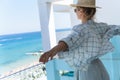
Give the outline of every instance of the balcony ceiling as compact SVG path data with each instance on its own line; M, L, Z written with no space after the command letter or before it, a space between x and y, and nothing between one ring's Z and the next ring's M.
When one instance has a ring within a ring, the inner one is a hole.
M74 3L73 2L73 0L62 0L54 2L53 1L54 7L54 11L57 12L69 12L71 7L70 8L70 4Z

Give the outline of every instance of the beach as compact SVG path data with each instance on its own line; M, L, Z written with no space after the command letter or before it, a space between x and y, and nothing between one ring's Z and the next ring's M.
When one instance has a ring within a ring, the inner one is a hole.
M1 69L0 73L4 73L0 76L0 80L24 80L26 77L26 80L31 80L29 78L33 79L31 78L37 78L34 80L37 80L39 77L40 80L44 79L42 80L46 80L46 74L44 70L43 72L43 68L46 66L43 64L38 62L39 56L41 55L30 55L32 56L28 59L26 59L20 60L14 63L12 63L8 65L1 68L0 69Z

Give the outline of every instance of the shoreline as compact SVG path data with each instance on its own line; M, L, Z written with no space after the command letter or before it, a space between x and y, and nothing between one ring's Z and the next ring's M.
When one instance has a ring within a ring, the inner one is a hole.
M31 55L30 56L29 58L22 58L22 60L14 61L16 62L12 63L0 66L1 69L0 72L1 73L3 74L0 74L0 77L3 76L10 74L15 72L26 68L34 65L39 63L38 60L39 60L39 56L35 56Z
M38 62L38 61L34 61L30 63L23 66L24 65L17 67L19 68L15 68L14 70L8 72L3 75L0 76L0 80L24 80L26 78L28 80L30 79L28 78L34 78L35 80L39 78L40 79L47 80L46 77L47 79L46 74L46 72L42 69L46 66L43 64ZM28 60L27 58L26 63Z

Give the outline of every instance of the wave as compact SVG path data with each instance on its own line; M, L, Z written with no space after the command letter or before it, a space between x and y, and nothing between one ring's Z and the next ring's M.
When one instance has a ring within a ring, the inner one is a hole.
M3 46L3 44L0 44L0 46Z
M39 51L32 52L24 53L27 55L39 55L43 54L43 50L41 50Z
M16 37L18 38L13 38L7 39L9 38L5 39L1 39L0 42L2 42L14 40L19 40L24 38L21 37Z

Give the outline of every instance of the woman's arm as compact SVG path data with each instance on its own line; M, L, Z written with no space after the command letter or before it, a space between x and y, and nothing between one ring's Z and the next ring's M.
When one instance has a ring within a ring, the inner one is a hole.
M57 44L59 45L57 45L50 50L46 52L42 55L41 56L39 59L39 62L43 62L44 63L48 62L49 58L51 60L57 53L58 52L67 50L68 47L66 43L62 41L61 41Z

